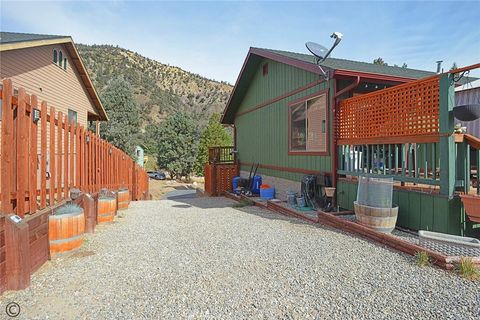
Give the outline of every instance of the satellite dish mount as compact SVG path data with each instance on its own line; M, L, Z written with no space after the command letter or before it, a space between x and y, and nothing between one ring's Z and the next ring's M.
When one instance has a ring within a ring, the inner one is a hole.
M331 48L329 50L325 47L319 44L312 42L305 42L306 47L316 58L316 63L326 81L329 79L328 71L323 70L321 65L327 58L331 53L335 47L339 44L343 37L342 33L338 32L334 32L330 37L334 39L335 41Z

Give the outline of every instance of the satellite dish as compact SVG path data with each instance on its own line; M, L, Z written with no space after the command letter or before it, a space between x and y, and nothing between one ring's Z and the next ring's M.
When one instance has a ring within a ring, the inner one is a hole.
M305 44L308 50L317 58L316 62L326 80L327 78L328 80L328 74L322 69L321 65L327 58L336 46L339 44L343 37L342 33L338 32L334 32L330 37L334 39L335 39L335 41L331 48L329 50L325 47L319 44L312 42L308 42Z
M321 60L325 57L328 51L329 50L325 47L321 45L314 42L307 42L305 45L308 50L316 57Z

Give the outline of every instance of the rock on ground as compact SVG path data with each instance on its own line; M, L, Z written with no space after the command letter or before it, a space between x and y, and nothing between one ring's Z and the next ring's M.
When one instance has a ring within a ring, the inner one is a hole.
M431 267L417 267L412 257L391 251L374 243L334 230L283 217L255 207L232 208L232 201L222 198L195 198L179 196L160 201L132 202L130 209L123 211L114 223L100 225L95 235L88 235L86 244L76 253L56 258L49 262L33 275L31 287L22 291L5 293L0 298L0 310L9 302L15 300L21 307L21 315L16 319L175 319L179 318L246 319L328 319L478 319L480 315L480 297L478 282L467 281L451 273Z

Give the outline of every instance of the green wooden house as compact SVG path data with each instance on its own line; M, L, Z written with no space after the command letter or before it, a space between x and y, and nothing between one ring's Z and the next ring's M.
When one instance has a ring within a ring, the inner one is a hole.
M234 126L236 148L242 174L247 175L252 163L260 163L258 171L262 176L264 182L275 186L278 198L285 199L287 190L299 191L301 179L306 175L326 175L337 190L336 198L338 205L346 209L353 209L357 185L354 177L368 169L371 174L373 166L360 165L359 153L365 147L372 151L369 163L374 164L374 155L378 156L383 153L383 161L392 161L397 147L397 157L404 158L404 164L422 161L426 164L423 172L421 167L402 171L396 170L395 179L404 186L410 182L420 183L439 188L441 179L436 177L440 160L440 138L419 140L415 147L420 151L414 155L415 160L408 162L408 155L403 148L403 141L379 140L374 143L368 142L346 148L338 143L340 128L338 111L342 100L367 95L372 92L434 76L433 72L332 58L328 58L321 66L330 73L329 79L325 81L312 55L257 48L250 48L220 122ZM414 191L403 188L395 188L394 200L400 207L398 225L417 230L421 229L458 234L472 234L474 225L465 219L459 198L453 197L455 177L446 176L452 187L446 192L433 192L420 188ZM444 88L453 95L453 85L449 84ZM392 166L383 165L388 173L392 174ZM365 149L362 158L363 162L367 161ZM432 177L428 180L428 172L433 171ZM447 124L453 128L453 118ZM344 155L354 153L353 159ZM421 179L421 174L427 175L427 179ZM447 170L452 176L455 169ZM403 160L396 159L397 166ZM409 172L417 172L412 178ZM454 166L451 159L449 166ZM447 103L446 108L453 107Z

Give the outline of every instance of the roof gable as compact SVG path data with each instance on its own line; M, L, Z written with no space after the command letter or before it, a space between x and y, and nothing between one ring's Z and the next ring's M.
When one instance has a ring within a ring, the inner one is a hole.
M15 50L26 48L42 46L54 44L63 44L66 48L71 59L80 76L81 80L87 91L94 105L98 112L99 120L107 121L108 117L97 93L82 61L71 37L67 36L63 36L31 34L7 32L0 32L0 52L4 51Z
M259 65L263 58L267 58L275 61L293 66L315 74L321 74L314 57L310 55L270 49L255 48L251 47L248 53L224 111L221 122L227 124L232 124L237 110ZM430 76L436 74L432 72L405 68L388 66L377 65L370 63L360 62L342 59L328 58L322 64L323 69L327 71L332 71L336 74L357 74L372 79L386 79L401 83Z

